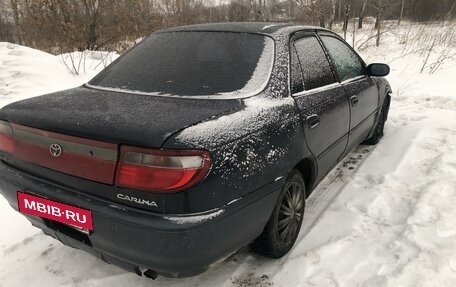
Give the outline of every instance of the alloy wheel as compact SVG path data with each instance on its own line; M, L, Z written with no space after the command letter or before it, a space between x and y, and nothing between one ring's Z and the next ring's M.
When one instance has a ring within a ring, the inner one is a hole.
M303 206L304 202L303 191L303 187L299 183L295 182L290 182L286 188L281 204L278 214L278 222L277 229L278 237L279 241L283 244L287 244L295 238L300 229L301 221L303 214Z

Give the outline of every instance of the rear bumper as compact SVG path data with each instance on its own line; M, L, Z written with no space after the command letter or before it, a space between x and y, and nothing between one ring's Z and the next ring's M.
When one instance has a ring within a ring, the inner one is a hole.
M0 191L14 209L18 210L17 191L22 191L92 211L94 232L87 235L61 224L33 216L26 216L34 225L66 245L88 252L109 263L117 265L141 275L141 270L149 269L168 277L184 277L198 274L250 242L261 233L274 207L280 188L281 182L275 182L260 189L240 200L204 214L172 216L154 213L121 205L47 182L0 162Z

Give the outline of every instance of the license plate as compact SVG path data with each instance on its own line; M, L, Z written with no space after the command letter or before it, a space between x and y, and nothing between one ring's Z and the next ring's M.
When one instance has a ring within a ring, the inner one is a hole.
M76 228L82 231L92 231L93 229L91 211L65 204L35 196L19 191L17 192L19 211L23 213L48 219L62 223Z

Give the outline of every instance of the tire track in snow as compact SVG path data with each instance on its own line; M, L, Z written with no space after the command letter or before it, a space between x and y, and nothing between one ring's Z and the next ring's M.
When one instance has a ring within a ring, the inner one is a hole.
M456 127L443 130L433 120L425 120L420 123L421 127L412 138L404 153L394 152L402 155L394 170L383 174L384 179L374 186L367 184L361 187L370 189L371 196L370 200L360 199L348 203L352 211L361 215L363 219L355 227L357 240L353 241L353 246L358 246L365 242L371 243L365 249L367 256L364 263L371 266L371 272L364 282L359 280L361 275L355 272L337 280L340 284L349 278L359 278L357 283L372 286L412 286L414 281L419 286L428 286L434 281L440 282L434 286L455 286L446 284L455 280L454 271L448 272L454 259L443 250L455 250L456 219L456 185L454 169L448 167L455 162ZM363 169L358 175L357 183L369 181L368 177L377 172ZM386 154L386 151L381 151L379 155ZM379 150L384 149L383 143ZM411 129L409 124L405 129Z
M347 183L347 181L357 170L368 155L373 149L375 147L369 146L359 146L346 156L314 190L306 201L306 208L300 234L298 240L306 235L314 225L320 215L324 212L334 199L343 189Z
M14 244L9 246L3 250L3 256L5 257L13 253L19 249L25 247L23 246L28 245L36 241L40 237L44 235L40 233L38 233L38 234L24 238L21 242Z

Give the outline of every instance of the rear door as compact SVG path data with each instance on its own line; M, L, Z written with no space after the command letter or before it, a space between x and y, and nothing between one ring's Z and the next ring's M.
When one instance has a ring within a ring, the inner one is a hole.
M317 159L318 163L318 180L322 179L335 164L346 148L348 137L350 114L348 101L343 86L337 82L329 61L318 39L315 34L305 34L293 39L291 47L291 88L302 120L307 146Z
M366 138L369 132L374 126L376 113L379 106L379 95L377 86L371 77L366 76L365 69L365 64L356 52L347 44L336 36L328 33L321 33L320 37L326 48L337 72L338 79L344 88L350 101L350 114L351 112L349 142L346 152L348 152Z

